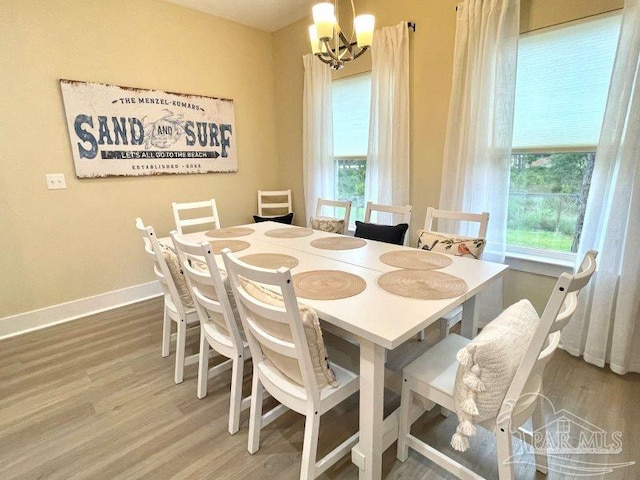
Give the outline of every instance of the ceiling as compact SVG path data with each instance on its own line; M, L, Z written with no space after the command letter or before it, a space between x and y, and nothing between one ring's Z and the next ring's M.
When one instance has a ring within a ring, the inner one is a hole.
M318 0L168 0L172 3L220 17L269 32L273 32L310 14L312 5L318 2Z

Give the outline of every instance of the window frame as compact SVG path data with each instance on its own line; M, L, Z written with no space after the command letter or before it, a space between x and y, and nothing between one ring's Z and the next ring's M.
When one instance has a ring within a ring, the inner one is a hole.
M574 272L577 254L572 252L563 252L505 244L505 262L514 270L556 277L565 272ZM597 152L597 144L595 145L574 145L567 147L540 146L527 148L512 148L511 155L524 154L584 153L590 153ZM615 10L596 15L601 16L621 16L620 10ZM565 24L559 24L543 28L544 30L551 29L561 29ZM589 19L577 19L565 23L569 26ZM520 38L534 32L530 31L521 33ZM510 204L508 198L506 206Z

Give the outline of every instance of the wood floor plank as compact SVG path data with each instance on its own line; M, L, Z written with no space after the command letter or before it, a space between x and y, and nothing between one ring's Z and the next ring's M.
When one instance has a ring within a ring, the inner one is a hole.
M230 372L209 380L208 397L198 401L196 394L196 365L187 367L183 384L173 384L174 352L167 358L160 357L162 299L155 299L0 341L0 479L94 480L171 479L289 480L298 479L304 426L304 417L290 411L263 430L260 450L252 456L246 451L248 412L242 412L240 432L231 437L227 431ZM640 374L621 376L590 365L559 350L550 364L544 386L554 409L564 409L607 432L621 432L622 451L618 454L586 456L591 461L619 463L640 460L640 415L637 408L640 395ZM488 478L496 478L495 439L485 431L472 439L472 449L463 455L453 451L448 444L456 425L455 414L446 419L432 410L414 423L413 432ZM321 418L319 450L323 454L357 430L358 395ZM450 479L454 477L412 451L404 464L395 460L395 444L383 454L383 470L387 479ZM387 367L398 371L437 338L437 330L431 329L425 342L412 341L389 355ZM350 366L358 361L357 347L326 334L331 357ZM532 455L524 455L516 470L518 480L579 478L553 471L547 477L535 472ZM348 456L321 476L320 480L355 480L359 474ZM637 480L640 476L639 464L598 477L607 480ZM388 391L385 396L385 413L397 408L399 396ZM188 334L188 353L197 352L197 329ZM250 392L251 364L247 361L243 388L245 395ZM562 466L562 459L552 461L552 465ZM547 418L552 419L553 411L547 411Z

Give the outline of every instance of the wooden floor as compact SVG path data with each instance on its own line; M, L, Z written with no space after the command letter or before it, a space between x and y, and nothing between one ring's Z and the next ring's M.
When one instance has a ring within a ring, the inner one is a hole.
M229 371L221 379L209 381L209 396L199 401L196 396L196 365L188 367L183 385L173 384L173 355L165 359L160 356L162 304L159 298L0 342L0 479L154 479L278 479L298 479L303 433L303 418L291 411L263 430L261 449L254 456L247 453L247 413L243 413L241 431L232 437L227 432ZM640 375L619 376L589 365L560 351L549 365L546 389L556 410L564 409L607 432L621 431L622 452L617 455L590 455L586 461L617 463L640 460ZM357 429L358 395L321 418L320 453L326 452ZM384 454L383 471L388 479L433 479L454 478L413 452L404 464L395 460L395 445ZM488 478L496 478L495 442L490 434L482 434L472 440L472 450L456 457ZM446 419L434 411L426 413L414 426L413 432L453 454L447 444L456 426L455 414ZM603 476L573 477L563 473L550 472L548 479L587 478L640 480L640 467L636 464ZM319 478L345 480L358 478L357 469L347 457ZM390 352L389 365L401 366L400 356L416 356L426 345L422 342L410 342L402 352ZM518 479L546 478L534 472L532 456L526 454L517 469ZM334 345L331 357L348 362L358 353L341 353L334 348L349 347L333 337L327 340ZM384 401L387 413L397 407L399 398L390 392ZM192 333L189 342L191 350L197 345L197 332ZM245 390L248 394L250 369L246 368Z

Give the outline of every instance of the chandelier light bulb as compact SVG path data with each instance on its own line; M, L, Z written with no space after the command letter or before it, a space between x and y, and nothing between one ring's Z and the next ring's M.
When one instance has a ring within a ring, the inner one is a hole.
M368 14L363 14L355 17L354 22L358 47L362 48L371 46L373 41L373 34L375 26L375 16Z
M313 6L312 10L314 22L319 40L330 40L333 36L334 26L336 19L334 5L328 2L322 2L324 3L319 3Z
M312 52L315 55L321 53L320 43L319 40L316 27L315 25L310 25L309 28L309 38L311 46Z

